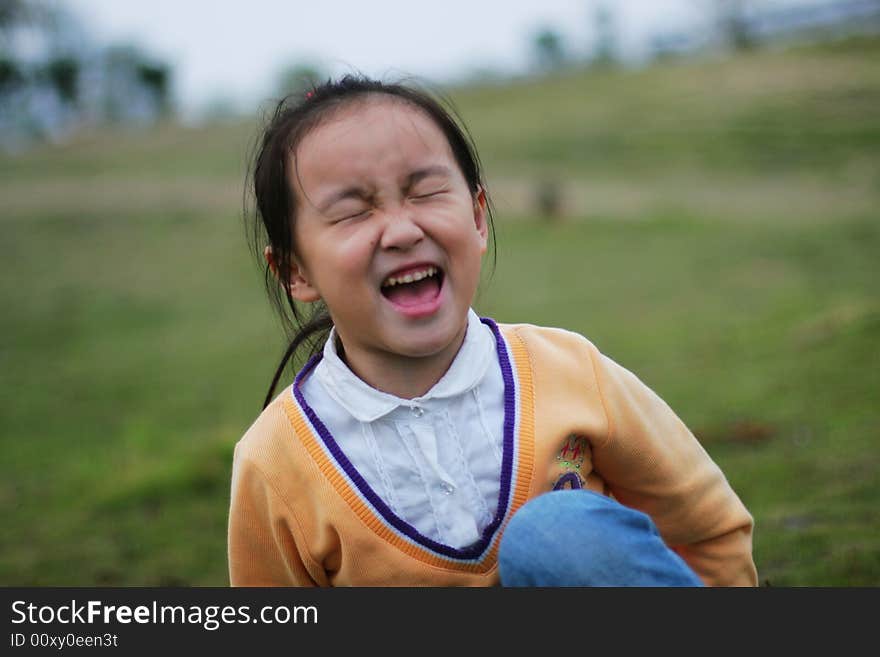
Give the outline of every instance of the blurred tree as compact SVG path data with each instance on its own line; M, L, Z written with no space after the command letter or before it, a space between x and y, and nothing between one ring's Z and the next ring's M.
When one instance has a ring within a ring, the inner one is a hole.
M47 105L45 95L39 87L44 84L45 71L38 57L46 51L46 45L49 41L45 34L46 18L46 9L41 2L24 0L0 0L0 147L14 146L33 136L41 136L53 117L51 109L41 112Z
M81 64L78 60L71 56L62 56L50 60L45 68L46 77L62 102L69 106L76 105L79 99L79 79Z
M105 119L111 122L120 122L125 118L126 110L131 111L135 109L133 82L140 59L139 55L133 47L125 45L117 45L107 48L103 53L101 66L103 87L102 100L102 114Z
M291 94L302 94L321 82L327 75L323 67L315 62L306 61L291 64L283 68L278 76L278 95L285 96Z
M170 94L170 70L167 65L141 61L136 68L137 76L152 97L159 116L165 116L169 114L171 109Z
M172 111L170 95L171 71L167 65L151 58L138 48L129 44L123 44L107 48L104 52L102 61L103 114L105 119L114 122L150 122L167 115Z
M716 10L719 24L723 37L727 43L737 50L743 50L750 49L755 45L755 41L750 31L743 0L716 0Z
M536 63L539 69L546 71L551 71L560 68L565 64L567 57L562 38L558 31L549 27L545 27L538 30L534 35L532 41L533 51Z
M25 78L19 63L10 57L6 56L0 56L0 99L17 90L24 84Z
M593 16L593 27L596 41L593 51L592 60L595 65L606 66L613 65L618 59L617 44L617 33L613 10L610 5L603 3L596 7Z
M31 14L28 1L23 0L0 0L0 30L5 31L28 20Z

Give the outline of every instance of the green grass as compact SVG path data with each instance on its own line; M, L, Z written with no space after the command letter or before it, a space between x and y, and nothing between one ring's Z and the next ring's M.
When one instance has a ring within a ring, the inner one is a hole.
M533 216L529 207L499 201L497 268L481 292L476 308L499 319L562 326L586 334L609 356L635 372L676 410L716 459L756 518L755 555L762 581L777 585L879 585L880 581L880 406L880 296L878 286L880 163L877 146L880 79L875 42L861 46L757 54L734 60L683 62L638 72L577 73L498 88L458 90L453 96L471 127L493 180L515 180L550 170L583 190L588 204L556 224ZM0 583L7 585L226 585L225 531L232 447L255 417L283 344L244 242L239 213L244 155L253 124L192 129L170 126L139 134L94 134L67 145L0 159L1 228L0 315L0 500L5 526L0 535ZM635 206L629 198L650 187Z

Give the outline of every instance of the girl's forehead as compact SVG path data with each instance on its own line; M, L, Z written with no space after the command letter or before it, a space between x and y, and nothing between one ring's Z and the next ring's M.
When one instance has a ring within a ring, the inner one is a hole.
M339 109L336 114L318 125L305 135L293 154L300 175L306 173L328 175L357 172L368 173L386 167L414 165L416 161L431 160L454 162L452 151L444 132L425 111L402 100L379 98L364 100Z

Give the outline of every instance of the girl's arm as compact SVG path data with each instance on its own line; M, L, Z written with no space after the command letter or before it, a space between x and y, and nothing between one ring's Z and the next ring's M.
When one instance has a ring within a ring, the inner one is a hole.
M231 499L228 532L228 550L230 585L235 586L316 586L315 582L307 571L297 547L292 526L297 522L291 510L263 474L257 464L249 459L241 456L237 446L233 465Z
M593 461L595 469L606 482L616 499L651 516L667 544L683 558L707 585L757 585L757 575L752 556L752 537L753 519L720 470L692 434L666 403L629 371L603 355L590 344L590 352L598 384L598 390L608 423L607 437L593 443Z

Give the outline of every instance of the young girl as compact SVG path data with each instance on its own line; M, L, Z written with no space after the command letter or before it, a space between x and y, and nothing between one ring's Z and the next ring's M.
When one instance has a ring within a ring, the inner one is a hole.
M752 518L708 455L669 407L631 373L603 355L584 337L561 329L499 324L471 310L491 227L489 204L477 157L462 129L432 97L409 87L349 76L279 105L263 137L252 174L258 215L253 234L267 262L267 283L301 328L276 373L262 413L235 447L229 527L229 564L231 585L363 586L412 585L755 585L757 577L751 554ZM290 355L311 339L315 353L291 384L273 399L275 385Z

